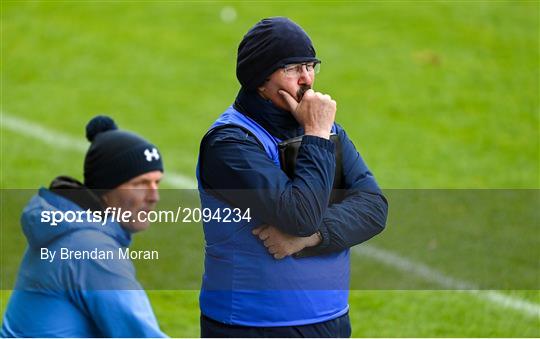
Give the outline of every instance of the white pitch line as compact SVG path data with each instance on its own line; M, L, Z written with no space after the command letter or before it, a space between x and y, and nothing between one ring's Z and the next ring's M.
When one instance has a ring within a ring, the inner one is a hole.
M85 152L89 146L89 142L84 142L79 138L75 138L70 136L47 128L27 120L22 119L2 112L0 120L3 128L7 129L19 134L39 140L46 144L51 145L66 150L81 152Z
M174 188L189 189L196 189L197 187L197 182L193 179L189 177L179 174L171 172L167 172L164 176L164 180L171 186L176 187Z
M403 272L412 273L426 280L437 284L443 288L469 293L503 307L513 309L529 316L540 317L540 305L526 300L494 291L481 291L473 284L450 277L426 265L406 258L393 252L366 244L353 248L353 253L367 257ZM88 144L76 138L23 119L1 112L1 126L16 133L36 139L53 146L72 151L83 152L87 150ZM167 172L164 180L171 186L184 189L197 187L196 180L183 175Z
M364 256L384 264L397 270L402 272L411 273L422 278L427 281L435 283L445 289L469 293L475 296L489 301L500 306L516 310L529 316L540 317L540 305L536 303L491 290L480 290L479 287L469 282L453 278L424 264L410 260L403 256L387 250L379 248L373 245L365 244L353 248L353 253Z
M36 139L46 144L69 151L86 152L89 146L89 142L81 141L81 138L76 138L67 134L53 130L30 121L1 112L1 117L0 121L3 128L28 137ZM196 181L189 177L179 174L167 172L164 178L164 182L173 187L185 189L194 189L198 187Z

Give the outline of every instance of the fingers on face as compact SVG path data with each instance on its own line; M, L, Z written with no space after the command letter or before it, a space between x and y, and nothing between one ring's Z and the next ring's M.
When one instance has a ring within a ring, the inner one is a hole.
M283 90L279 90L278 92L282 97L288 105L290 108L291 112L294 112L296 109L298 105L298 102L287 92Z
M316 98L320 101L327 102L334 106L335 108L336 104L336 101L332 99L331 95L320 93L322 92L315 92L311 89L304 94L304 98L306 98L306 100L312 100Z
M330 95L321 93L320 92L316 92L316 96L322 100L322 101L329 102L335 102L331 97Z
M312 90L314 89L308 89L304 94L302 98L304 101L304 99L309 100L313 98L317 94Z

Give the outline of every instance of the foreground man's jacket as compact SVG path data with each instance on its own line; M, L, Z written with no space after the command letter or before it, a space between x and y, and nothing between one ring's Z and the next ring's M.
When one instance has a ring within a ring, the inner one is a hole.
M28 246L21 264L15 288L11 295L3 320L2 328L0 333L2 337L164 337L160 330L146 294L136 279L133 264L129 259L79 260L59 260L61 247L73 250L112 250L116 256L119 248L127 247L131 241L131 235L116 222L108 222L103 226L99 223L59 223L55 227L41 221L41 211L83 211L81 207L74 202L43 188L31 200L25 208L21 219L23 230L28 242ZM52 262L40 259L41 247L57 251L55 258Z
M333 129L339 136L343 150L343 168L347 195L339 204L328 205L335 169L334 146L331 141L312 136L304 136L297 160L295 176L289 179L280 168L276 144L281 140L304 134L290 114L255 96L241 91L236 103L220 116L202 141L197 174L202 206L213 210L238 207L251 209L252 220L227 223L212 221L204 223L206 245L205 268L200 298L201 313L213 319L228 324L252 326L295 326L327 321L341 316L348 311L349 265L349 247L371 238L383 229L386 221L387 204L373 177L341 127L336 124ZM304 251L306 258L288 257L282 260L275 260L259 240L251 234L252 229L262 224L271 224L292 235L307 236L319 231L324 239L318 247Z

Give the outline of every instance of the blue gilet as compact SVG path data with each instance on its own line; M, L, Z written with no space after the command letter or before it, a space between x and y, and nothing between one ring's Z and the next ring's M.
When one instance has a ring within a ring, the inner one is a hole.
M259 239L250 232L264 222L252 217L251 222L244 221L225 223L214 220L203 223L205 238L205 267L200 295L200 311L206 316L226 324L262 327L304 325L327 321L338 317L348 312L348 296L350 269L349 250L322 256L317 256L297 259L291 256L278 260L272 257ZM274 137L253 120L231 107L224 112L210 128L212 130L227 125L237 126L249 131L263 146L268 156L279 167L278 144L280 140ZM197 165L198 187L202 208L222 209L234 207L206 192L202 187Z

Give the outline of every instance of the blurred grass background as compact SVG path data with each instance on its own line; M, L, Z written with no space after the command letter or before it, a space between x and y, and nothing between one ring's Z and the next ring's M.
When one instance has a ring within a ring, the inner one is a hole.
M84 126L93 115L103 113L112 115L121 127L141 133L160 147L167 171L193 177L200 138L212 122L233 100L239 88L234 72L237 46L243 35L259 19L270 16L289 16L308 32L323 63L315 88L332 95L338 103L337 121L342 124L384 189L539 189L539 5L537 1L406 2L135 2L1 1L1 116L18 117L84 141ZM352 291L351 310L354 336L404 336L487 337L540 336L540 320L455 291ZM2 126L0 142L0 188L35 189L62 173L82 178L83 153L55 149ZM193 289L148 291L162 328L171 336L198 336L197 285ZM504 255L503 265L523 265L527 279L538 282L540 260L537 247L540 237L537 211L525 229L511 232L502 228L497 245L506 241L531 244L520 253L530 254L527 260ZM494 229L486 224L472 231L465 226L445 238L444 229L408 234L408 239L416 239L412 251L435 238L458 248L471 247ZM2 224L1 236L3 270L16 270L24 240L17 226ZM408 229L396 219L374 243L398 246ZM197 257L202 253L202 233L193 225L187 239ZM157 224L136 242L136 246L161 237ZM509 292L531 301L540 302L539 290ZM379 264L367 261L364 267L376 269ZM9 292L3 292L1 314ZM472 239L462 235L477 232ZM434 254L432 261L445 259Z

